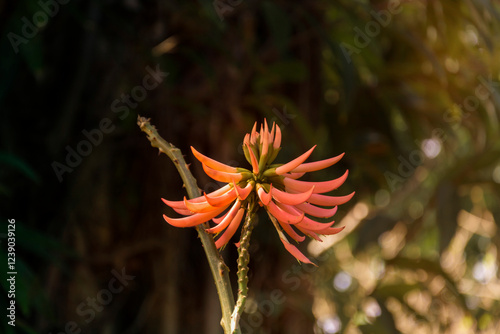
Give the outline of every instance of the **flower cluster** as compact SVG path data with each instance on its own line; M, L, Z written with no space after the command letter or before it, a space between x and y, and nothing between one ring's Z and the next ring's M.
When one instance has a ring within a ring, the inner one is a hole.
M252 167L251 171L247 169L232 167L209 158L191 147L193 154L201 163L206 174L213 179L227 184L218 190L190 200L175 201L161 200L185 218L170 218L164 214L164 219L170 224L177 227L192 227L212 220L216 225L205 230L210 233L217 234L223 232L216 241L216 247L220 248L228 243L237 230L247 209L256 203L265 208L273 222L286 249L301 262L312 263L294 245L289 242L283 231L296 242L304 241L306 235L320 241L319 235L329 235L339 233L344 227L332 227L334 221L323 223L310 218L330 218L337 212L337 205L343 204L350 200L355 192L345 196L331 196L322 194L339 188L345 181L349 172L334 180L319 182L310 182L297 180L306 173L321 170L338 162L344 154L321 161L305 163L315 146L297 158L285 164L272 164L280 150L281 140L281 131L279 126L274 123L270 131L266 120L258 133L256 122L251 132L244 137L243 148L246 158Z

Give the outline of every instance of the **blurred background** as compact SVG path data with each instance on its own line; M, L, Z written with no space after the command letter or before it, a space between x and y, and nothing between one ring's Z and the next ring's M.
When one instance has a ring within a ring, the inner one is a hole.
M2 333L222 333L217 295L200 241L194 229L177 229L163 222L162 213L172 213L159 199L179 200L185 195L180 178L168 157L159 155L136 125L137 115L149 117L162 136L182 150L201 189L208 192L219 186L205 175L188 146L227 164L247 166L240 144L255 121L274 121L283 129L283 149L275 162L286 162L318 144L310 160L319 160L347 152L341 162L325 171L314 173L309 180L328 180L350 171L348 181L332 195L357 194L351 201L338 209L336 226L347 226L341 234L299 246L319 267L301 265L285 250L264 214L252 236L249 301L241 323L243 333L500 333L500 283L498 273L500 237L500 140L499 131L500 83L500 5L490 0L438 1L257 1L245 0L185 1L132 0L23 0L0 3L0 208ZM16 219L16 328L7 325L7 220ZM235 284L236 247L228 245L223 253Z

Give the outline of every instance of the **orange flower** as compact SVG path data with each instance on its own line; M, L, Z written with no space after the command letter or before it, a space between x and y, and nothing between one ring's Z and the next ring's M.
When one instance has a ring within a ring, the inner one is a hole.
M310 182L297 180L306 173L321 170L338 162L344 154L325 160L305 163L315 146L297 158L285 164L272 164L280 149L281 143L281 129L274 122L270 132L266 119L259 133L256 129L256 122L251 132L244 137L243 148L245 156L252 167L252 171L246 169L229 166L207 157L191 147L193 154L201 163L206 174L215 180L228 184L211 193L189 200L185 198L181 201L170 201L161 199L184 218L170 218L164 214L164 219L170 224L177 227L192 227L212 220L216 225L208 228L207 232L217 234L223 232L216 241L216 247L220 248L229 242L241 223L248 204L255 202L266 209L272 220L286 249L301 262L312 263L294 245L289 242L285 234L297 242L303 241L306 235L320 241L319 235L329 235L339 233L344 227L332 227L334 221L323 223L311 218L330 218L337 212L337 206L345 203L353 197L354 193L344 196L331 196L322 194L339 188L345 181L349 172L334 180L319 182Z

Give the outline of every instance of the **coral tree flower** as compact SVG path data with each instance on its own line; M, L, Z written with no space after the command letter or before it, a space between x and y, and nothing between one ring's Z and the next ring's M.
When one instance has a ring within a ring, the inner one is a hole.
M348 170L340 177L333 180L320 182L310 182L297 180L306 173L321 170L338 162L344 154L329 159L313 162L305 162L314 150L315 146L297 158L285 164L271 164L275 159L281 147L281 129L274 123L270 131L266 120L257 132L255 123L251 132L244 137L243 148L245 156L252 167L252 171L225 165L202 154L192 147L193 154L201 163L206 174L213 179L227 184L218 190L190 200L175 201L161 200L185 218L171 218L164 214L164 219L170 224L177 227L192 227L212 220L215 225L206 229L209 233L220 234L215 243L217 248L221 248L228 243L237 230L250 203L256 202L267 210L286 249L301 262L312 263L289 241L286 235L297 242L301 242L308 236L321 241L319 236L339 233L344 227L332 227L335 221L319 222L314 218L330 218L336 213L338 205L344 204L352 198L355 192L345 196L331 196L322 194L336 189L344 183L348 174Z

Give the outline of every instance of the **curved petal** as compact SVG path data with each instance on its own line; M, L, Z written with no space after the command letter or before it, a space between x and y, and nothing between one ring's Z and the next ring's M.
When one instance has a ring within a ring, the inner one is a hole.
M202 163L213 169L218 170L224 172L234 173L236 172L236 168L219 162L204 155L200 153L192 146L191 145L191 149L195 157Z
M307 214L320 218L327 218L331 217L336 214L337 210L338 207L336 206L333 208L329 209L318 207L315 206L309 203L302 203L297 205L296 204L296 208L302 211Z
M198 213L187 217L179 218L171 218L165 215L162 217L171 225L177 227L190 227L198 225L203 223L215 217L222 212L228 207L221 207L209 212L205 213Z
M281 166L276 168L276 174L281 175L285 173L287 173L294 169L304 162L310 155L314 149L315 149L316 145L303 154L295 159Z
M169 201L165 199L162 198L162 201L167 205L173 208L176 208L187 209L184 200L180 201ZM231 186L228 184L206 195L219 196L225 193L230 190L231 190ZM205 202L206 198L204 196L200 196L192 199L189 199L188 202L193 203L198 203Z
M275 134L275 130L276 124L274 121L272 127L270 134L269 135L269 142L272 143L273 143L273 141Z
M262 156L266 155L266 157L267 157L269 142L269 130L268 125L266 119L264 119L264 130L263 134L261 138L262 144L261 160L263 159Z
M284 223L283 223L278 220L278 222L282 229L293 239L298 242L301 242L305 240L305 236L300 235L293 229L291 225Z
M192 215L195 213L187 209L177 208L172 208L174 211L182 215L187 216Z
M195 202L197 203L189 202L184 196L184 202L187 209L187 210L191 211L195 213L204 213L213 211L213 210L217 208L211 205L206 201L204 202Z
M292 179L298 179L304 175L306 173L286 173L281 176Z
M281 191L276 188L271 189L271 193L274 199L275 199L281 203L289 205L295 205L306 202L312 194L314 189L314 185L309 191L302 193L289 193Z
M318 232L321 231L328 229L329 227L335 223L335 221L333 221L325 223L318 222L311 219L307 217L305 217L302 221L295 225L295 226L306 229L310 231Z
M161 198L162 201L167 205L174 209L182 209L187 210L184 200L180 201L171 201ZM232 189L230 185L225 185L225 186L214 191L207 195L218 196L219 196ZM200 196L192 199L187 200L191 203L198 203L205 202L206 200L204 196Z
M227 211L226 213L221 216L222 217L218 217L216 218L217 217L212 218L212 221L217 225L224 219L227 214Z
M267 206L270 202L272 198L271 192L272 190L272 184L270 190L270 192L268 193L266 193L263 187L259 184L257 186L257 193L259 197L259 198L264 206Z
M258 122L255 122L252 129L250 137L250 142L251 144L255 144L257 139L258 132L256 131L257 123Z
M244 208L240 208L235 216L231 221L228 227L218 240L215 243L216 247L219 249L229 241L235 233L243 217L245 210Z
M253 169L253 173L258 174L259 172L258 162L254 153L252 149L253 148L246 144L248 149L251 160L252 167Z
M272 201L271 200L267 206L266 206L269 212L280 222L288 224L295 224L299 222L304 218L304 214L302 212L302 214L298 216L287 212L283 209L279 207Z
M309 203L317 205L326 206L334 206L343 204L347 202L354 196L355 192L351 193L351 194L343 196L330 196L318 194L312 194L308 201Z
M164 203L170 207L174 208L187 209L185 205L184 200L180 201L171 201L161 198L161 199ZM192 203L200 203L205 201L205 200L204 196L201 196L188 200Z
M205 194L206 202L213 207L223 206L229 204L235 200L237 196L236 191L234 188L220 196L216 197L212 197Z
M314 192L315 194L320 193L328 192L335 189L339 187L344 183L347 178L348 174L348 169L342 176L336 179L328 181L316 182L312 182L295 180L287 178L283 178L283 182L287 190L291 190L295 191L302 192L306 191L312 187L310 186L315 186Z
M279 148L281 146L281 142L282 136L280 127L276 124L276 132L275 137L273 143L273 147L275 150Z
M345 226L336 228L330 227L326 229L318 231L316 231L317 233L325 235L331 235L336 234L342 231L345 227Z
M211 168L204 164L202 164L204 170L207 175L213 179L217 181L230 183L234 181L234 182L238 182L243 178L243 174L241 173L231 173L219 171Z
M233 185L236 192L238 198L243 201L244 200L246 199L253 189L254 185L252 182L248 182L244 189L242 188L237 185L233 182Z
M316 266L318 266L312 262L303 254L298 250L298 248L291 244L286 240L280 238L280 239L282 242L287 251L291 254L298 260L302 262L312 264Z
M186 209L184 202L185 201L170 201L163 198L160 199L168 206L172 208Z
M205 230L209 233L218 233L225 229L233 219L237 212L237 210L241 207L241 203L238 199L233 205L229 211L219 220L218 219L217 225L211 228Z
M308 230L302 227L298 227L297 225L297 229L298 229L303 233L312 238L320 242L324 242L321 239L318 235L318 234L310 230Z
M291 171L292 173L307 172L311 172L320 170L331 166L341 160L345 153L343 153L335 157L319 161L307 163L304 163L300 165Z

